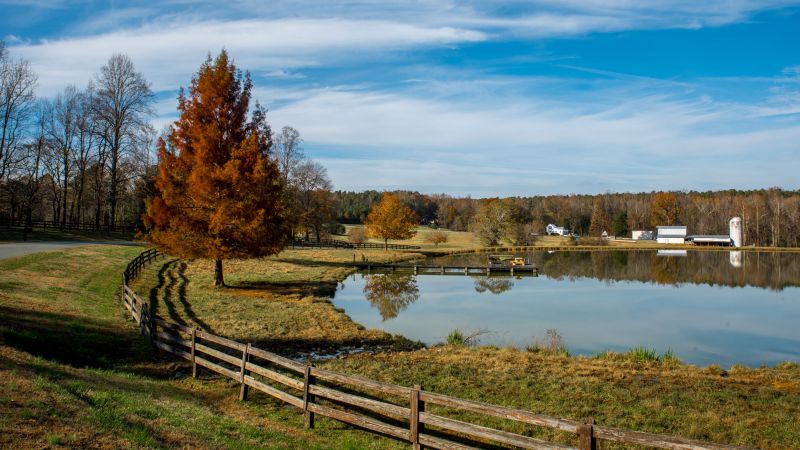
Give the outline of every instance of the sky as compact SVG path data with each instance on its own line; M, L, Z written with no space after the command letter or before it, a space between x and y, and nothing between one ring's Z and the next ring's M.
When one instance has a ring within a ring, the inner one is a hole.
M187 85L207 56L225 48L239 67L252 73L255 99L267 107L273 131L291 125L302 134L306 153L326 166L337 190L410 190L472 197L676 190L800 188L800 1L764 0L599 0L455 1L441 0L253 1L163 0L159 2L0 0L0 36L14 56L28 59L39 76L38 95L52 97L71 83L82 88L115 52L126 53L149 81L156 97L154 124L159 130L175 120L178 89Z

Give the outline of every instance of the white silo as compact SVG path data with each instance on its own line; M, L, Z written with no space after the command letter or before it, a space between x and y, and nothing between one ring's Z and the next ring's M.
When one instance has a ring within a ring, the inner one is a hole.
M729 228L731 241L731 245L737 247L742 247L742 223L741 218L735 217L729 220Z

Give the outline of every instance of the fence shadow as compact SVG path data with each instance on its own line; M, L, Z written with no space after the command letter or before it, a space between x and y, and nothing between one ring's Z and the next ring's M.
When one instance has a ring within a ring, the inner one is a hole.
M127 330L118 328L109 323L83 318L79 320L64 314L28 310L6 306L0 306L0 343L37 356L64 364L79 367L109 368L118 364L152 358L149 347L135 334Z

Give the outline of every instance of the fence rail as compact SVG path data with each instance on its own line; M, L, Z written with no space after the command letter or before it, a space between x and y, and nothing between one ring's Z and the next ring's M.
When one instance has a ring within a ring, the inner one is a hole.
M420 386L406 387L322 369L195 328L167 321L154 314L147 303L128 284L145 266L160 255L155 248L142 253L128 264L123 274L122 297L124 305L154 347L188 361L192 367L192 376L196 377L204 369L234 380L240 384L239 400L246 400L251 388L303 410L307 427L313 428L316 414L411 443L414 449L471 449L485 444L510 446L525 449L566 450L595 450L600 440L658 448L689 450L732 450L745 448L704 442L677 437L613 428L586 422L554 417L426 391ZM430 406L502 419L529 426L555 429L575 436L578 444L573 446L549 442L533 437L459 420L426 410Z
M358 249L380 249L409 250L416 250L422 248L418 246L399 244L362 243L353 243L341 240L329 239L325 240L314 241L310 240L292 240L291 247L323 248L335 248Z
M0 226L13 227L23 227L28 226L32 228L51 229L77 230L84 231L135 231L135 226L128 224L118 224L114 226L106 225L98 225L91 223L69 222L64 223L57 221L36 220L29 223L24 220L20 220L0 219Z

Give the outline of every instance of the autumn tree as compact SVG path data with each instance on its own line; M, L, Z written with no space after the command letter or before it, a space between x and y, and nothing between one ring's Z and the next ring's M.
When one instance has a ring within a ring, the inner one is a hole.
M475 215L472 227L474 231L485 245L497 245L502 240L508 238L513 240L516 232L516 226L517 222L514 209L511 203L507 200L491 199L484 202Z
M446 243L448 240L448 234L443 231L434 231L426 234L425 237L425 241L433 244L438 247L438 244L442 243Z
M669 192L658 192L652 200L651 211L651 222L654 226L663 225L673 225L677 223L680 212L680 206L676 194Z
M416 235L416 227L418 223L418 217L410 208L402 204L397 196L390 193L384 193L381 201L372 208L365 221L368 236L384 239L385 248L388 248L388 239L400 240L409 239Z
M215 286L224 286L222 259L257 257L275 254L283 248L285 234L280 200L282 185L278 168L269 155L270 139L265 134L265 115L255 113L251 121L247 120L252 84L249 76L236 69L224 50L216 59L206 61L192 81L187 98L182 91L179 101L180 118L176 121L167 137L169 141L159 140L159 172L155 183L158 194L147 200L144 220L149 229L148 239L176 255L186 258L209 258L215 261Z
M604 231L608 231L610 229L611 221L611 217L608 199L603 195L598 195L594 200L592 210L591 221L589 231L590 235L600 236Z

